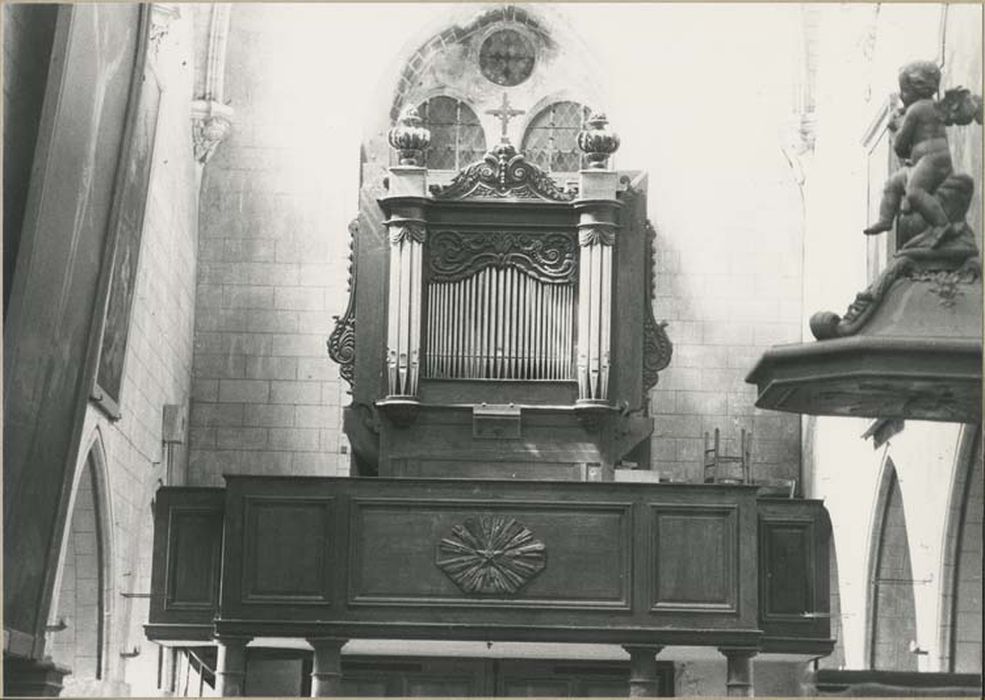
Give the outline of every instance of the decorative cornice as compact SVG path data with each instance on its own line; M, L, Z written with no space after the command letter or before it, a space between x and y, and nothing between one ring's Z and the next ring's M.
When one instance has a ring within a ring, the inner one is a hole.
M510 595L516 593L546 567L546 546L527 528L512 518L495 515L478 515L467 519L452 529L451 535L441 540L437 549L436 565L466 594L490 595Z
M348 227L350 237L349 248L348 289L349 295L347 307L342 317L334 316L335 325L327 343L329 357L339 365L340 376L352 387L353 383L355 355L355 335L356 313L355 305L356 289L356 278L354 248L355 239L359 229L358 219L354 219Z
M437 199L492 198L540 199L551 201L567 202L575 199L575 193L560 189L550 175L525 159L511 143L500 143L487 153L481 161L470 165L456 175L449 185L442 187L434 185L429 189Z

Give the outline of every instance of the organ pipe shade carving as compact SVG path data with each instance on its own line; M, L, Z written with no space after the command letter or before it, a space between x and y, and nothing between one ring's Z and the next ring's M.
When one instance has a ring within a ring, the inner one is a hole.
M494 232L466 232L439 230L432 235L429 243L428 270L432 282L453 282L462 280L488 267L514 267L536 280L549 284L570 284L576 278L578 259L577 243L573 232L555 232L544 234L517 233L500 231Z
M432 378L536 380L569 380L574 378L573 361L576 298L577 242L574 233L522 234L507 232L458 232L445 230L434 233L428 243L427 328L425 376Z

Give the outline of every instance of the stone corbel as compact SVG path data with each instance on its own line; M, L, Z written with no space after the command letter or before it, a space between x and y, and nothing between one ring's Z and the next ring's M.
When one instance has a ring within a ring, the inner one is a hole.
M194 156L197 163L203 166L209 161L217 148L231 130L232 124L233 108L212 100L195 100L192 104L192 121Z

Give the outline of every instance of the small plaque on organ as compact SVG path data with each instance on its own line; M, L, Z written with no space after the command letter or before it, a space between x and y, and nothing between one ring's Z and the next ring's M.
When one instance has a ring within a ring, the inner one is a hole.
M521 435L521 415L520 408L511 404L505 405L484 405L473 407L473 434L474 438L497 439L519 439Z

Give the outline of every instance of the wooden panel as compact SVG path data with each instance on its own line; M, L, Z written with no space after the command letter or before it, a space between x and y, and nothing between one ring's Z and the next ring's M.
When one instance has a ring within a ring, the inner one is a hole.
M797 522L793 523L765 523L762 532L761 550L765 576L762 581L765 596L761 603L761 615L765 618L780 616L794 616L799 619L802 614L813 610L814 590L813 561L815 556L813 544L813 522Z
M430 501L353 499L352 520L353 539L350 563L350 604L358 604L530 607L628 608L630 573L629 504L578 504L578 508L548 502L473 501L465 505ZM439 542L468 519L477 515L515 519L545 545L547 562L545 569L526 583L516 595L495 597L466 596L436 564ZM387 548L378 547L379 542L388 542Z
M733 507L678 507L652 505L653 525L653 553L651 561L654 567L651 606L652 611L724 612L736 612L738 596L737 583L738 542L736 521L737 509Z
M331 586L328 575L331 541L330 524L332 499L249 498L245 504L245 531L243 597L245 601L278 602L296 604L311 602L321 604L331 601Z
M201 610L212 611L217 603L221 549L222 515L221 511L190 507L175 507L170 511L167 589L165 608L169 610Z
M829 572L830 522L820 501L803 501L784 499L762 499L759 503L759 519L758 532L760 555L758 565L760 627L765 634L763 648L771 651L783 649L792 651L811 644L810 640L822 640L830 637L830 593Z
M172 625L210 625L218 608L223 530L224 493L223 489L163 487L156 494L154 504L154 548L149 621L152 625L162 623Z

